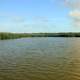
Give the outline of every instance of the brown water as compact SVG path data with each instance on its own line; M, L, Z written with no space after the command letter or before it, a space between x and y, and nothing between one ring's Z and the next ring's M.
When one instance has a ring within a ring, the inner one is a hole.
M80 80L80 38L29 38L25 39L9 40L0 41L0 80Z

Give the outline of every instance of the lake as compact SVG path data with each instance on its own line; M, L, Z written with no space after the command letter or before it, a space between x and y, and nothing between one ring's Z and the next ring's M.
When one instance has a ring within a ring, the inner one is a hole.
M50 38L38 38L34 37L36 38L26 38L22 39L6 40L1 40L0 43L0 80L80 80L80 38L62 38L58 37Z

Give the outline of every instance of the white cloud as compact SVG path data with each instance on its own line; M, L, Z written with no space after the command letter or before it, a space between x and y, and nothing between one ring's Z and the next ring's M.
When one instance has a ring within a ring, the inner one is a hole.
M25 18L20 16L15 16L11 18L13 22L20 23L24 23L25 22Z
M80 11L78 10L73 10L75 11L71 11L69 14L71 17L76 18L80 18Z
M64 2L66 5L67 6L72 9L80 9L80 0L64 0Z
M76 26L80 27L80 0L64 0L64 2L66 5L64 6L67 6L70 10L69 15L72 20L72 25L73 23L75 27Z

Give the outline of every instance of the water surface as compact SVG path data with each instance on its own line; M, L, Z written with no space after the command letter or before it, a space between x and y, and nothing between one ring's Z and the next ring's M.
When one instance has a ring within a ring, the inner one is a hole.
M80 80L80 38L27 38L23 39L7 40L0 41L0 80Z

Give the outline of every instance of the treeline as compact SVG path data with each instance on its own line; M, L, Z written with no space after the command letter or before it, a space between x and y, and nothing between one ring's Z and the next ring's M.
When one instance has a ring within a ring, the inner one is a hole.
M31 36L34 37L80 37L80 33L32 33Z
M1 40L8 39L15 39L19 38L32 37L80 37L80 33L0 33L0 38Z
M10 39L14 39L27 37L31 37L31 35L27 33L28 34L24 33L0 33L0 40Z

